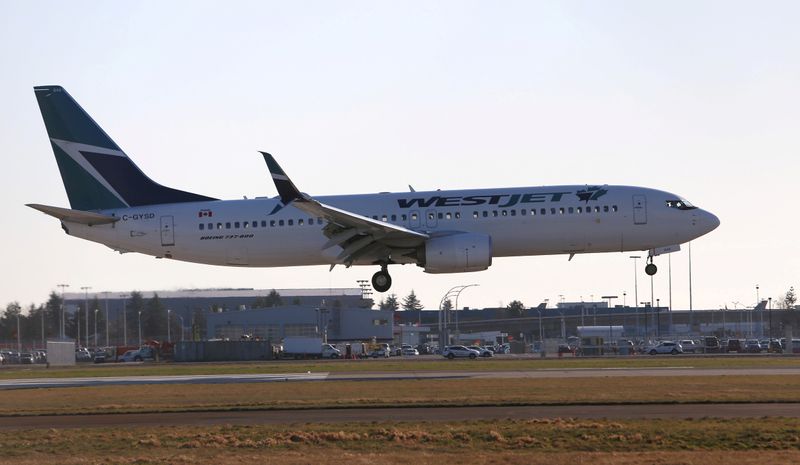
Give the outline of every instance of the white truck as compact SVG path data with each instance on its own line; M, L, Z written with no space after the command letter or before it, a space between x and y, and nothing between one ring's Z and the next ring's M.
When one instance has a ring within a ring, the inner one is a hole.
M315 337L286 337L283 342L283 357L299 359L306 358L329 358L333 359L341 357L341 351L330 344L323 343L321 338Z

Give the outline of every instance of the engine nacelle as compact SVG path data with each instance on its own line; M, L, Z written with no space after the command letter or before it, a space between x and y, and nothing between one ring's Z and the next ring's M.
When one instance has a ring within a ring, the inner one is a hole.
M487 235L474 233L459 233L446 236L432 238L426 241L425 248L425 260L424 271L428 273L450 273L480 271L488 269L492 262L492 248L491 237Z

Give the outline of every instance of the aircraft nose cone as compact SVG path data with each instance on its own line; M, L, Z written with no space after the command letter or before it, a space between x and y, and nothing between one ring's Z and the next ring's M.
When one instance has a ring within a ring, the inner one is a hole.
M702 215L701 223L706 233L710 232L716 229L720 224L719 218L715 215L707 211L703 210Z

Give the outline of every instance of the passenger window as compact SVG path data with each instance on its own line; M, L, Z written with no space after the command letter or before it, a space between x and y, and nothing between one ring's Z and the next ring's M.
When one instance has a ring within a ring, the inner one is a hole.
M439 220L443 219L443 213L439 212L441 213L437 213L439 214L437 215Z
M374 215L373 214L372 219L377 220L378 220L378 216L376 215Z
M229 229L231 228L231 224L230 222L226 222L225 225L225 229Z
M449 212L447 212L446 215L445 214L447 220L451 220L452 218L452 214Z
M577 213L582 213L582 207L578 206L580 207L577 207Z
M407 216L406 214L402 214L401 217L401 221L405 222L406 220L407 222Z
M543 207L540 211L541 216L542 215L546 215L546 211L548 211L544 208Z
M394 214L391 215L391 220L392 222L396 222L397 220L397 216Z
M520 212L521 215L524 216L527 214L527 210L525 209L521 209Z
M288 222L288 226L292 226L294 221L292 220L294 219L289 219Z
M217 223L217 229L221 229L223 228L223 224L221 223Z
M312 225L314 224L314 220L313 218L309 218L308 221L308 225Z
M280 226L284 226L284 220L279 220L278 225Z
M559 214L563 215L565 213L565 209L562 207L560 207L559 210Z
M550 213L554 215L555 213L556 215L556 208L551 208L550 211Z
M413 213L411 216L412 220L416 220L415 221L418 219L418 215L417 213Z
M479 217L479 213L476 211L474 211L473 214L473 219L478 219Z
M323 221L321 217L318 217L317 220L317 224L322 225L323 223Z
M238 222L234 222L234 228L238 229L239 227L240 229L240 223Z
M574 208L573 207L569 207L568 209L568 213L571 214L575 213L574 212Z
M482 217L483 216L485 218L489 217L488 216L488 212L487 211L483 211Z
M210 230L214 229L213 228L213 223L208 223L207 228Z
M381 219L383 222L387 222L388 220L388 218L386 214L382 215Z
M263 227L261 228L266 227L267 223L266 220L262 220L261 223L261 227Z
M612 207L612 212L616 212L618 211L618 207L615 205L613 206Z
M604 207L603 205L603 211L607 213L608 211L609 213L609 208L606 204Z
M502 211L502 216L507 216L508 212L507 210L502 210L501 213Z
M495 210L491 213L493 213L493 217L498 217L498 212L499 211Z
M531 209L530 214L531 212L531 216L535 216L536 214L536 209Z
M511 210L510 211L510 215L512 216L516 216L516 211L517 210L513 209Z
M200 223L202 224L199 224L199 228L200 230L204 230L204 224Z
M243 221L243 226L246 230L249 226L249 223L246 221L244 223Z
M304 219L298 219L298 224L299 226L303 226L304 224Z
M594 212L597 213L601 212L600 211L600 208L597 206L594 207Z
M275 220L271 220L270 222L270 226L273 227L274 227L276 223Z
M461 216L460 212L456 212L455 214L455 218L458 219L462 218L461 217Z

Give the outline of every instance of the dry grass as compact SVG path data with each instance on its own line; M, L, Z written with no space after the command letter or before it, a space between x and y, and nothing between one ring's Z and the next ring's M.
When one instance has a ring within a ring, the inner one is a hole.
M42 366L14 367L8 366L0 368L0 379L117 376L146 376L212 374L254 374L324 372L340 373L353 372L464 371L510 371L543 369L680 367L713 368L800 368L800 357L792 356L762 355L750 356L723 355L719 356L659 356L637 356L613 358L521 358L501 356L493 359L471 361L467 360L448 361L438 356L428 356L413 358L394 358L388 359L312 361L274 361L243 363L148 363L138 365L120 364L81 365L74 367L48 369Z
M36 389L3 391L0 397L0 415L190 411L261 409L425 406L446 406L648 403L759 402L800 402L800 375L775 375L777 376L664 377L541 379L473 379L254 383L230 385L219 384L201 385L145 385Z
M660 420L601 421L593 420L553 419L549 420L508 420L497 422L474 421L457 424L422 423L362 423L327 425L246 426L133 428L109 431L96 429L73 430L25 431L0 436L0 464L136 463L141 464L214 463L363 464L383 463L396 464L457 463L492 464L640 464L779 464L800 462L800 419L708 420Z

